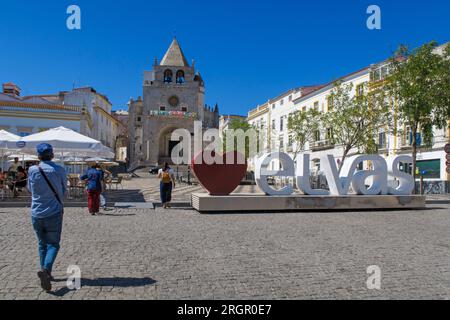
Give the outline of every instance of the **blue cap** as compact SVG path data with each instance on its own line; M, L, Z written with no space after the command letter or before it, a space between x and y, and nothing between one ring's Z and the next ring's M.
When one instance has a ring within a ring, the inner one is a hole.
M46 143L42 143L38 145L37 146L36 148L38 155L43 155L52 154L53 152L53 148L50 144Z

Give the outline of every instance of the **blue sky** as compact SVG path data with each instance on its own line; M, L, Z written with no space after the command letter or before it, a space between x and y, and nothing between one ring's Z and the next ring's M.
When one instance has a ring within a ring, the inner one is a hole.
M150 70L155 56L161 60L175 33L189 61L194 58L206 84L206 102L211 105L218 103L223 114L246 114L249 109L293 87L327 82L390 56L400 42L414 47L433 40L443 43L449 41L450 19L450 2L445 0L413 1L409 0L371 1L346 0L338 1L302 1L298 0L256 1L252 0L144 1L63 0L53 1L12 1L0 0L0 7L0 82L14 81L22 88L24 95L51 93L71 89L74 82L76 86L90 85L108 96L116 109L124 108L129 98L141 95L143 71ZM80 5L82 15L82 30L72 32L66 28L66 8L72 4ZM380 5L382 16L382 30L368 30L366 8L372 4Z

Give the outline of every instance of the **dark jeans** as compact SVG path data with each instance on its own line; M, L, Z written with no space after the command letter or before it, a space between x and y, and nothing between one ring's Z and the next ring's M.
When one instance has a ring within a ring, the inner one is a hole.
M166 183L160 182L160 191L161 203L163 204L167 203L171 201L172 186L172 182L168 183Z
M51 272L57 255L60 248L60 243L62 228L62 214L58 214L53 216L46 218L39 219L39 218L32 217L32 223L33 227L38 239L38 243L41 269L45 269Z

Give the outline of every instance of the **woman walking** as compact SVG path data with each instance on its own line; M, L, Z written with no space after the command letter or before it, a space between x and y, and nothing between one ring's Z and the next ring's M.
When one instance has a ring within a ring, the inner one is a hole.
M88 208L91 215L99 214L100 204L100 195L102 191L102 185L103 175L102 171L97 170L98 164L93 164L80 179L87 181L88 203Z
M173 169L169 167L168 163L165 163L163 168L159 170L158 175L159 180L160 178L160 192L161 202L164 209L169 208L170 206L171 199L172 189L175 188L175 178Z

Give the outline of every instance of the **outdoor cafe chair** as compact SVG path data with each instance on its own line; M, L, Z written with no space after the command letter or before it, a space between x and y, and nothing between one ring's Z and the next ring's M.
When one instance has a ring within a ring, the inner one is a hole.
M115 185L117 191L119 184L123 190L123 186L122 183L123 177L119 176L116 178L112 178L110 183L112 188L112 185Z
M8 189L11 191L12 195L14 198L19 196L19 192L22 193L29 193L27 188L27 184L28 178L25 179L16 181L14 180L9 180L7 189ZM20 184L19 186L17 185Z
M4 201L6 197L8 190L8 186L7 188L6 182L4 179L0 185L0 195L1 201Z
M82 181L80 180L79 175L75 174L69 174L68 177L68 181L69 197L72 198L81 198L83 197L84 189L84 185Z

